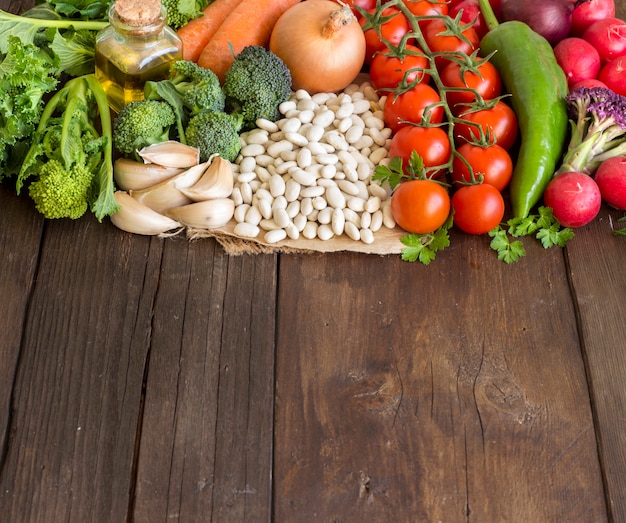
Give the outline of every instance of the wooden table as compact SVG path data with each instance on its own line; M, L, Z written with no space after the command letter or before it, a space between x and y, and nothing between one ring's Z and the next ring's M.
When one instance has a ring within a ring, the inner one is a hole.
M88 216L78 220L44 221L26 197L17 197L10 183L0 185L0 326L0 520L7 522L307 522L626 522L626 238L613 236L610 223L621 215L606 209L564 249L545 250L537 243L526 239L527 256L514 265L499 262L485 238L453 233L452 244L429 266L402 262L399 257L355 254L257 255L228 256L214 240L191 241L130 235ZM20 11L16 3L2 2L6 9ZM618 15L626 16L626 4L621 0Z

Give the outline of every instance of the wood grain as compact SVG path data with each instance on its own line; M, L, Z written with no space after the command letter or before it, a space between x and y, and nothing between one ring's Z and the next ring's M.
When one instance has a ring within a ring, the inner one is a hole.
M275 488L274 493L276 521L390 521L481 521L604 521L606 517L592 419L573 306L563 268L562 252L529 247L528 259L513 267L505 266L476 241L455 236L454 246L428 267L406 264L395 258L369 258L366 263L357 256L282 257L279 299L276 394Z

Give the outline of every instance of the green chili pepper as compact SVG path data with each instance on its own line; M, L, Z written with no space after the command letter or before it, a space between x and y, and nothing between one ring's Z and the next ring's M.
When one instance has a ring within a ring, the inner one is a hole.
M498 69L504 85L511 96L511 104L517 116L521 139L519 151L510 186L511 205L514 217L526 217L541 198L547 184L553 176L564 147L568 128L568 119L565 98L568 91L567 80L555 57L553 50L548 41L522 22L510 21L499 24L488 0L479 0L479 4L489 31L480 42L483 55L494 53L490 60Z

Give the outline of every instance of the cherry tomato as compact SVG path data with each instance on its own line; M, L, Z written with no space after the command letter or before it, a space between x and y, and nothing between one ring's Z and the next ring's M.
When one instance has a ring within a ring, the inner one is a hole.
M410 31L410 25L408 20L400 10L394 7L389 7L382 10L381 16L384 18L390 17L380 26L380 30L382 38L394 46L398 45L404 35ZM366 42L366 50L365 63L370 64L376 52L383 51L387 46L379 36L375 28L369 26L368 22L364 18L360 18L360 23L363 29ZM369 10L369 14L374 14L377 9Z
M426 169L445 164L449 160L451 152L451 146L446 132L438 127L424 127L409 125L400 129L393 137L391 141L389 152L389 157L401 157L403 166L407 170L411 154L414 150L422 159ZM439 174L439 169L429 173L431 178Z
M387 126L395 133L401 128L407 125L412 125L402 122L405 121L420 124L426 115L431 123L441 123L443 119L444 111L442 104L431 108L428 107L441 101L438 92L427 84L421 82L413 88L397 96L390 94L387 96L384 107L384 119Z
M447 15L449 11L448 0L404 0L404 3L415 16L424 16ZM431 20L425 20L423 22L427 23ZM421 24L422 28L425 24Z
M396 223L407 232L422 234L433 232L443 225L449 216L450 208L450 198L445 188L435 181L423 179L415 179L402 182L395 190L391 199L391 210Z
M457 149L458 154L464 158L472 168L474 175L474 180L472 180L468 166L461 158L455 156L453 160L451 177L454 182L460 185L464 183L470 183L477 180L481 174L483 178L482 183L493 185L497 190L502 191L507 187L512 177L513 163L510 155L504 148L496 144L491 145L486 147L465 143Z
M463 29L459 32L461 36L447 34L450 30L449 24L454 26L453 19L447 18L439 18L431 21L426 25L423 31L424 38L431 52L455 52L462 54L470 55L479 46L480 40L476 31L472 26L463 25ZM435 64L440 71L450 61L442 56L435 57Z
M480 110L462 115L463 121L455 123L454 130L455 140L459 143L466 141L475 141L480 139L480 128L485 133L489 133L501 147L510 150L516 139L518 134L518 122L516 114L508 104L500 100L495 105L493 108Z
M402 57L397 57L393 52L388 49L375 55L372 60L369 71L370 79L374 88L379 92L393 90L404 81L408 86L414 82L428 82L430 76L423 71L429 67L429 61L425 54L417 47L413 45L408 44L404 47L409 53Z
M493 185L484 184L466 185L459 188L452 197L451 204L454 211L454 224L463 231L469 234L486 234L502 221L505 210L505 204L502 194Z
M442 83L447 87L452 88L469 88L473 89L485 100L490 100L499 96L502 91L502 83L500 75L496 67L490 61L486 61L474 68L467 68L456 62L449 62L443 69L440 75ZM453 90L447 92L447 101L453 112L457 113L467 107L467 105L476 100L476 94L471 91L457 91Z

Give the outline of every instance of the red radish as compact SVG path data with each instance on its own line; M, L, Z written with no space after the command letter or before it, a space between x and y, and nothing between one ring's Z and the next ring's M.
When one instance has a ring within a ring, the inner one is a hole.
M549 183L543 195L545 205L552 208L554 216L563 227L581 227L591 222L599 212L602 200L598 186L591 176L578 172L566 172L555 176Z
M603 161L596 171L594 178L599 188L603 200L609 205L621 210L626 210L626 156L617 156Z
M620 95L626 96L626 55L622 55L607 63L600 71L598 79L604 83L608 87Z
M562 40L554 47L554 52L558 63L563 70L567 78L569 87L584 80L595 79L600 71L601 63L600 55L593 45L581 38L575 37L570 37Z
M599 87L607 88L606 84L598 79L587 79L589 80L584 80L577 83L571 86L571 90L575 89L579 87L584 87L588 88Z
M588 0L578 4L572 13L572 21L570 31L570 36L581 36L590 25L596 21L615 17L615 7L614 0Z
M626 53L626 21L616 18L609 18L607 19L599 20L590 25L584 32L582 37L595 47L598 52L603 63L605 63L621 55Z
M463 24L475 22L473 26L481 39L488 31L485 21L479 6L478 0L462 0L449 9L449 16L455 18L460 11L463 11L460 19Z

